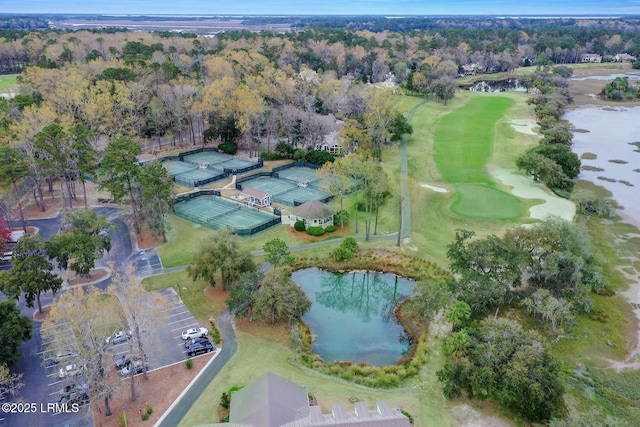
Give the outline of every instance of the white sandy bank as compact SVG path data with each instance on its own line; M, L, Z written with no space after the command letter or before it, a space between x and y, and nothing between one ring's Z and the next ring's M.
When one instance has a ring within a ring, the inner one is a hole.
M493 177L501 182L505 185L512 187L511 192L515 196L526 199L544 199L545 203L531 207L529 210L530 217L537 219L544 219L551 215L557 216L569 221L573 220L576 211L574 203L555 195L548 190L542 184L533 182L529 177L518 175L510 171L501 169L495 169L490 173Z

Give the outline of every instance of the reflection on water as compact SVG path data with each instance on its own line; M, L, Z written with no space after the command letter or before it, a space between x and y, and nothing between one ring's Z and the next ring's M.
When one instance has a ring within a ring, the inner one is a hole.
M411 295L414 282L389 273L369 272L332 273L314 268L309 268L294 272L292 278L302 288L313 303L310 311L302 318L316 336L313 346L314 351L325 361L346 360L354 362L367 362L377 366L393 364L408 351L410 344L405 332L396 319L394 312L399 303Z

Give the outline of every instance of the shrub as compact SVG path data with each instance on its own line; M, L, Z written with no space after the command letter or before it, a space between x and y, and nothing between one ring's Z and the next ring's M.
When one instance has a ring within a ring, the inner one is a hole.
M232 155L235 155L237 151L237 145L234 143L230 142L226 142L219 145L218 148L221 152Z
M147 407L146 413L149 415L151 415L153 413L153 409L150 405L148 406Z
M211 335L212 339L212 340L215 344L219 344L221 342L221 338L220 333L213 320L211 320L210 323L211 329L209 333Z
M325 230L326 232L331 233L336 231L336 226L334 225L330 225L325 228Z
M334 224L339 225L343 224L348 224L349 222L349 213L345 210L341 210L334 214Z
M403 410L402 409L401 413L406 416L409 420L410 424L413 424L414 421L412 415L411 415L407 412Z
M353 253L356 253L359 249L357 241L352 237L348 237L344 239L345 240L341 243L341 247Z
M305 231L306 227L303 221L296 221L294 224L294 229L297 231Z
M279 160L284 158L286 157L284 157L278 153L272 152L261 152L260 154L260 158L262 158L264 160Z
M119 424L121 427L125 427L127 424L126 414L123 413L118 416Z
M318 227L310 226L312 227L308 227L307 230L306 230L309 235L316 236L321 236L326 233L325 232L324 228L317 226Z
M331 252L331 256L334 260L339 261L346 261L352 259L354 254L350 251L346 249L341 245L341 246L337 247Z
M230 405L230 394L226 393L228 392L223 392L220 399L220 406L226 409L229 409Z
M188 370L189 368L189 370L193 368L193 360L190 358L189 357L186 361L185 365Z
M149 414L145 412L144 411L141 415L141 419L144 420L148 420L149 416Z

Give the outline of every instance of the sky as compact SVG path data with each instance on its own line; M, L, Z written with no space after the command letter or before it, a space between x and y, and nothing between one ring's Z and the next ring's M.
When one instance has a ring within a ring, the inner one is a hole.
M640 14L640 0L388 0L0 0L0 13L77 13L147 15L170 14L205 15L411 15L570 15L576 16L587 15L617 15Z

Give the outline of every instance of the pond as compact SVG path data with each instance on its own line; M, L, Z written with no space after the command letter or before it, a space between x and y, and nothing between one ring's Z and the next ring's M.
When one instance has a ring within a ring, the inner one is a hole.
M409 351L410 347L408 336L394 314L396 307L409 296L414 295L413 288L415 282L391 273L365 272L333 273L315 268L309 268L295 271L291 277L305 292L313 304L310 311L304 316L303 320L316 337L313 344L313 351L326 361L338 361L365 362L377 366L394 364Z

